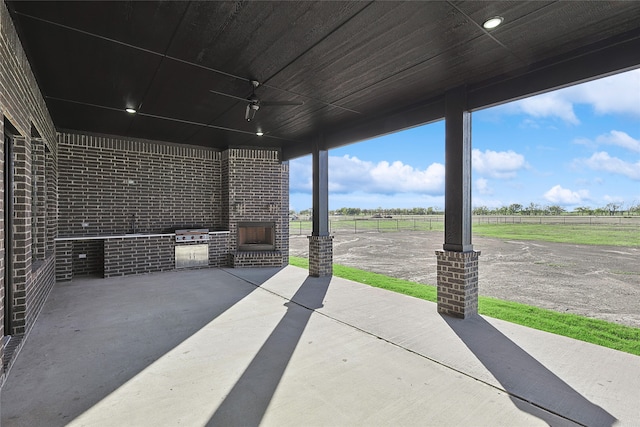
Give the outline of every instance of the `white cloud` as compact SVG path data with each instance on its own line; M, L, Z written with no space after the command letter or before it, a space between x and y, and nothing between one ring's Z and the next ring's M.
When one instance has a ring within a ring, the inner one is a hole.
M505 179L515 177L518 170L523 169L526 165L524 156L513 151L506 151L498 152L490 150L481 151L475 148L472 152L472 166L474 170L482 175L486 175L494 178Z
M640 70L634 70L603 78L516 101L502 107L502 111L513 114L519 114L523 113L535 118L557 118L569 124L576 125L580 123L574 111L574 104L589 104L596 114L627 114L640 118ZM538 125L530 119L526 119L522 124L530 128Z
M312 191L312 186L311 157L308 156L289 161L290 181L290 192L300 192L307 193Z
M334 193L351 193L359 191L367 193L385 194L402 193L431 194L440 195L444 193L445 166L439 163L433 163L423 170L411 166L399 161L391 162L383 161L376 163L346 155L342 157L329 156L329 192ZM294 192L310 192L312 188L311 175L311 161L309 157L304 159L297 159L290 162L290 189Z
M562 96L577 103L590 104L598 114L629 114L640 117L640 69L618 74L560 90Z
M596 142L603 144L615 145L635 152L640 152L640 140L635 139L626 133L621 131L613 130L608 134L601 135L596 138Z
M562 205L570 205L579 204L589 197L588 191L584 190L573 191L564 188L559 185L556 185L549 190L544 194L544 198L550 202Z
M615 174L619 174L627 177L633 180L640 180L640 161L633 163L625 161L616 157L612 157L606 152L597 152L587 159L577 159L578 164L583 164L594 170L603 171Z
M518 112L521 112L537 118L557 117L566 122L575 125L581 123L575 114L571 100L565 97L559 92L548 93L523 99L515 102L512 107Z
M491 195L493 194L493 190L489 187L488 182L488 180L483 178L477 178L475 182L475 187L479 194L487 195Z

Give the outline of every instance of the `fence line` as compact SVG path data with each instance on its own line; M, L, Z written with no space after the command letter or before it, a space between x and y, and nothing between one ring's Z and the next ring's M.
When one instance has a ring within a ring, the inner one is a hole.
M340 232L354 233L365 232L383 232L444 230L444 216L440 215L424 217L399 216L396 218L342 218L329 220L329 229L331 233ZM526 216L522 215L504 216L479 216L473 215L472 224L535 224L558 225L590 225L594 226L605 225L640 227L640 216L629 217L617 216ZM291 220L290 225L290 234L311 234L312 226L310 220Z

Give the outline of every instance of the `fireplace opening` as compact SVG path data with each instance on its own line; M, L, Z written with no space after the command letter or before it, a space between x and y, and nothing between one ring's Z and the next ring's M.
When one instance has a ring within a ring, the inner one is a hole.
M238 248L239 251L271 251L275 250L275 223L271 222L254 222L250 223L239 223L238 226L237 236Z

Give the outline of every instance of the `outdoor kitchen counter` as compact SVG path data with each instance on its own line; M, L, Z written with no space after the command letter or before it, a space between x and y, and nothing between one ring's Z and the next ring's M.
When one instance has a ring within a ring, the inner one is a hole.
M133 234L61 237L56 239L56 281L71 280L74 275L98 275L108 277L172 270L176 268L175 253L176 246L192 245L192 242L176 242L175 233ZM196 244L208 245L208 267L221 267L229 264L229 231L215 231L207 233L210 239Z
M60 237L53 239L56 241L67 241L90 240L102 240L122 238L133 238L156 237L162 237L166 236L175 237L175 233L124 233L126 234L110 235L80 236ZM221 234L227 235L231 232L227 231L212 231L207 233L211 236Z

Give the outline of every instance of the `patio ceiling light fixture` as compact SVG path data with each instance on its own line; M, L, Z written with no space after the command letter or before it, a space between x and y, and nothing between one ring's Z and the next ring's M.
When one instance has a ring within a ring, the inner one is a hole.
M132 108L126 108L125 110L127 113L134 114L137 112L136 109Z
M486 20L483 24L484 29L493 29L500 25L504 20L504 18L499 16L495 16Z
M255 135L259 136L263 136L265 134L261 131L259 131L255 133L257 134Z

